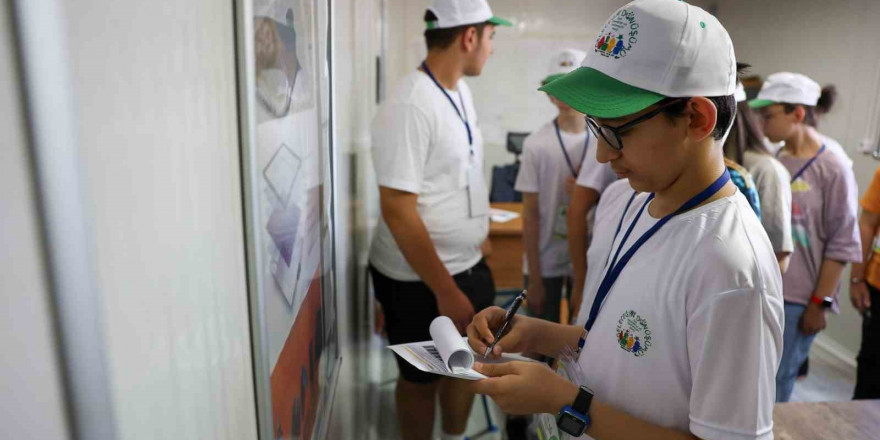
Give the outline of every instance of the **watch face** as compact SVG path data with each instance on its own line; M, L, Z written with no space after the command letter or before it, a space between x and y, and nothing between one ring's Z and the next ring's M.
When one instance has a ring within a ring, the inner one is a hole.
M571 435L578 436L582 435L585 426L585 422L572 415L568 413L563 413L559 421L558 425L559 429Z

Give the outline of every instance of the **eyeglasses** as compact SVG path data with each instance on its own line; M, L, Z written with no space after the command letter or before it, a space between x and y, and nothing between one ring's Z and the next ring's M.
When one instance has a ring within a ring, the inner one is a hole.
M599 137L600 135L610 147L615 150L622 150L623 146L621 134L639 124L652 118L667 108L690 98L678 98L672 100L637 118L625 124L615 127L599 124L592 118L588 116L585 117L587 124L594 136Z

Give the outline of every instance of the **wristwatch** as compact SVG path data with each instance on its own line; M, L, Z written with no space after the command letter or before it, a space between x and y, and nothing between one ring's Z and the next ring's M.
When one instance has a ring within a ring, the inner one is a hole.
M833 298L831 297L826 297L822 298L814 296L811 297L811 302L817 304L821 306L825 309L831 308L833 303Z
M587 430L591 422L589 415L589 409L593 396L593 392L585 386L581 386L574 402L570 405L566 405L561 409L557 415L557 427L562 431L574 437L579 437Z

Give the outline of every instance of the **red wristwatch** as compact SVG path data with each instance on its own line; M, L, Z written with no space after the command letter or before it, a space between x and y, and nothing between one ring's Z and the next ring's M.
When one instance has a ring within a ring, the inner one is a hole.
M815 304L819 305L826 309L831 307L833 303L833 298L829 297L819 298L821 297L811 296L811 302Z

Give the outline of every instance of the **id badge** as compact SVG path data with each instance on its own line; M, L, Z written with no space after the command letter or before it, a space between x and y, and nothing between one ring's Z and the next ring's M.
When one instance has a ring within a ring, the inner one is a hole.
M584 385L585 380L583 372L578 362L578 354L568 346L563 351L558 357L557 373L569 381L579 386ZM540 439L547 440L551 439L566 440L571 439L571 436L559 430L557 424L555 414L543 413L536 415L535 423L532 426L536 435Z
M489 202L488 193L482 173L481 169L477 166L472 158L468 166L467 177L467 184L469 204L469 214L471 218L487 216L489 212Z
M557 210L557 214L554 223L554 236L559 239L567 239L567 213L568 205L563 203L559 206Z

